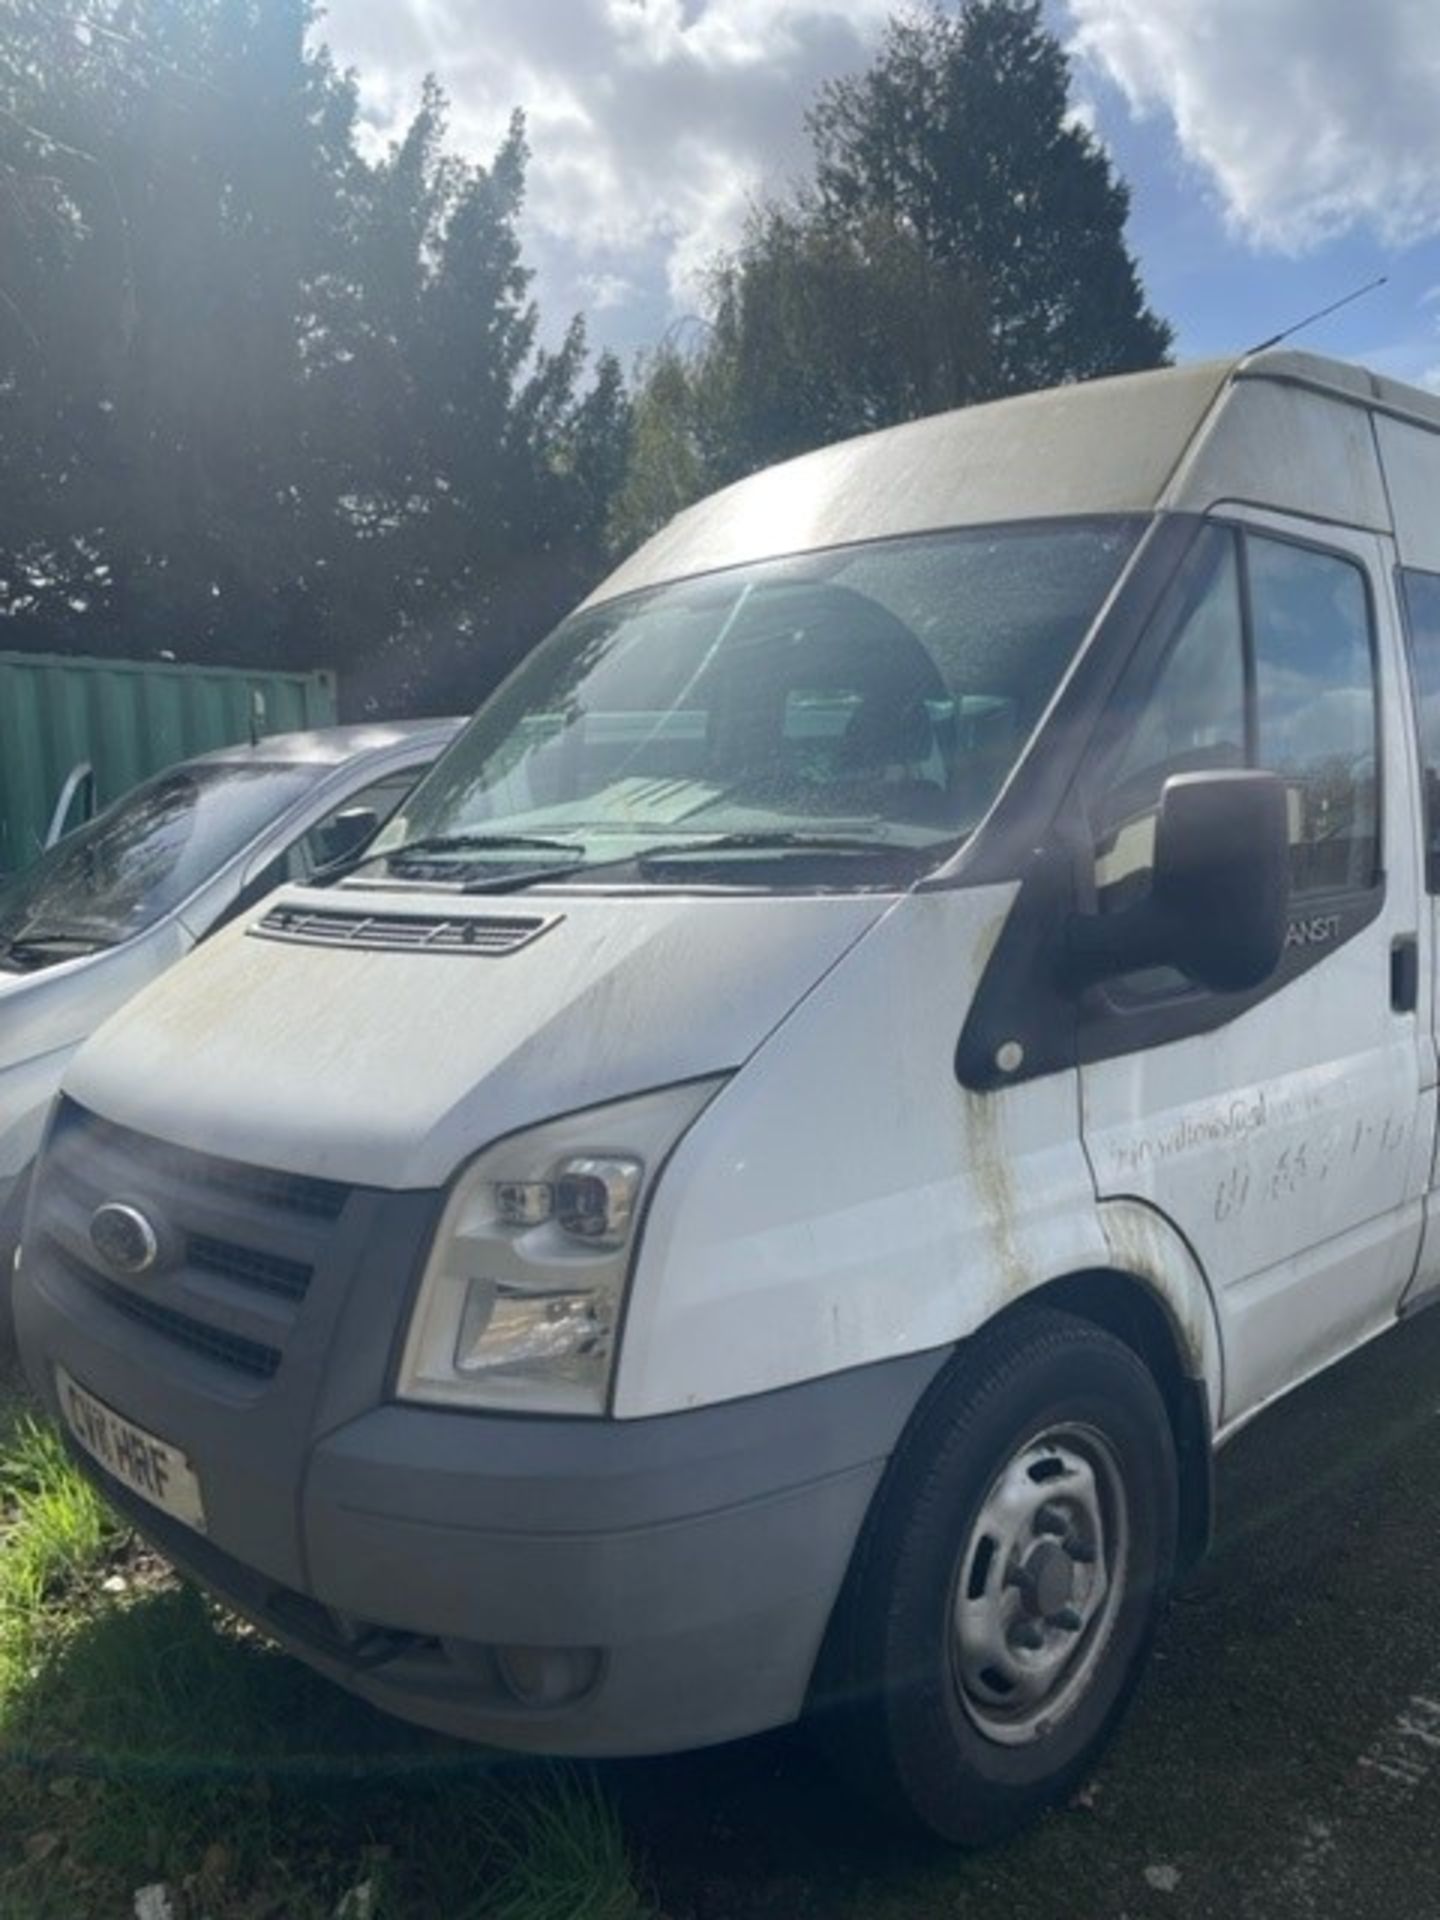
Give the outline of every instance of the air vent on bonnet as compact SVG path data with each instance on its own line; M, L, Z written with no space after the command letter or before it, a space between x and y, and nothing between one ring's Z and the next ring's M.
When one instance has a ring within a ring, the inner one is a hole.
M273 908L248 930L251 935L301 944L369 950L447 952L498 958L518 950L557 924L560 916L445 916L318 909L281 905Z

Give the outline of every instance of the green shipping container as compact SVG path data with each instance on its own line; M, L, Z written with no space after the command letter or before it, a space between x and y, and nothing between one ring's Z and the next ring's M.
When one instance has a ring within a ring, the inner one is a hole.
M96 808L105 806L141 780L183 758L262 735L334 725L336 708L335 677L330 671L279 673L192 665L0 652L0 875L23 867L41 850L52 813L72 769L86 761L94 769Z

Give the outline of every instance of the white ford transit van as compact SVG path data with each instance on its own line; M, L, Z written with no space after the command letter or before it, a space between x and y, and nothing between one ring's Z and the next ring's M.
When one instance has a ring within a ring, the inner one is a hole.
M239 920L108 1023L71 1064L33 1183L15 1302L28 1373L110 1496L175 1562L318 1668L400 1715L500 1745L576 1755L661 1751L748 1734L812 1712L881 1800L952 1840L993 1838L1073 1788L1122 1712L1173 1573L1207 1542L1212 1450L1266 1403L1440 1293L1434 1202L1436 782L1440 769L1440 402L1348 366L1276 352L1015 399L879 434L766 472L681 515L534 653L451 747L363 862L326 887L292 887Z

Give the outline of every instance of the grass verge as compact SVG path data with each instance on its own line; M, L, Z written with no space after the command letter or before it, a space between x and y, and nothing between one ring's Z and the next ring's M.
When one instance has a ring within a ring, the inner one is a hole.
M26 1411L18 1392L0 1380L0 1913L8 1920L94 1920L141 1914L148 1920L595 1920L642 1920L649 1913L613 1807L591 1773L512 1762L401 1726L321 1681L185 1586L116 1522L70 1463L55 1434Z

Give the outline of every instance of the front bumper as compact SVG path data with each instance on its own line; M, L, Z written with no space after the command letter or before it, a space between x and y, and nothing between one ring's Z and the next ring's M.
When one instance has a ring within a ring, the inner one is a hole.
M55 1368L188 1455L200 1479L209 1525L202 1538L82 1463L118 1507L176 1563L306 1661L377 1704L418 1723L501 1746L570 1755L635 1754L704 1745L783 1724L801 1713L820 1644L869 1503L897 1438L944 1355L910 1356L725 1405L636 1421L481 1415L388 1404L386 1387L398 1326L433 1223L438 1196L279 1191L221 1165L194 1166L178 1148L153 1153L99 1123L69 1115L39 1165L15 1301L21 1350L35 1390L56 1413ZM86 1265L82 1229L92 1192L138 1192L176 1228L176 1263L132 1301ZM257 1245L294 1247L301 1203L314 1265L302 1300L275 1305L241 1290L294 1272L255 1264ZM266 1326L274 1365L262 1376L251 1362Z
M303 1592L280 1585L109 1481L86 1457L80 1460L130 1520L176 1564L308 1663L385 1710L445 1732L513 1749L591 1756L666 1752L723 1741L789 1722L801 1713L820 1644L885 1457L837 1465L836 1439L858 1417L874 1444L895 1434L935 1366L910 1361L729 1406L639 1423L527 1421L383 1408L316 1447L304 1479L304 1528L312 1574ZM544 1684L516 1693L515 1671Z

